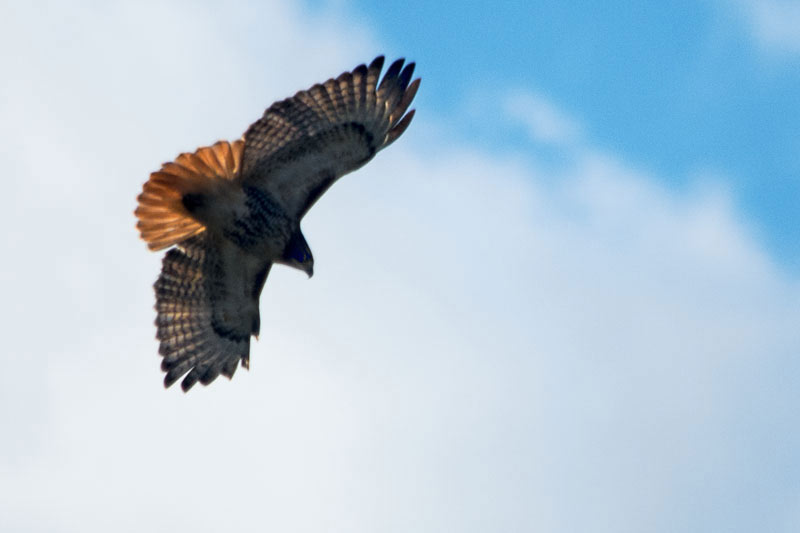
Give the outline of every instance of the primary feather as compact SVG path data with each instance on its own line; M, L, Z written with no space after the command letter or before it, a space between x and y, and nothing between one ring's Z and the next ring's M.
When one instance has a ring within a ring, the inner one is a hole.
M260 332L259 297L272 263L286 264L313 274L313 257L299 226L303 216L339 177L364 165L405 131L415 114L408 110L421 80L411 81L415 64L396 60L379 81L384 59L380 58L272 105L244 134L243 139L230 143L222 141L183 155L151 175L138 198L136 213L141 236L153 251L174 246L164 257L161 275L155 285L159 347L167 388L184 375L181 386L186 391L199 381L206 385L221 374L231 378L239 362L248 368L250 337Z

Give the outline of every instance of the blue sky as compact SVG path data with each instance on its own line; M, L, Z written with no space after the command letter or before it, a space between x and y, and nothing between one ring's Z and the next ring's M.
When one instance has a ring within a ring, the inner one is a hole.
M800 530L800 274L797 269L797 104L800 8L795 2L739 0L657 6L657 12L611 3L577 9L556 4L481 6L271 0L233 3L123 2L32 3L0 6L0 158L7 198L0 215L0 288L5 346L0 352L0 530L25 532L192 531L348 531L739 532ZM302 227L316 258L314 279L287 268L273 268L261 299L261 338L252 345L251 370L185 394L161 386L152 296L162 254L149 253L135 231L135 199L150 172L183 151L238 136L272 102L382 54L416 59L422 80L414 122L404 136L364 168L336 183L305 217Z
M757 9L780 11L781 2L750 2L766 6L757 8L733 1L644 3L638 2L413 2L390 0L383 2L353 2L349 9L370 21L391 47L419 60L429 79L420 100L433 106L449 120L459 120L466 136L499 149L527 149L517 132L496 118L491 91L503 87L532 87L546 95L583 124L593 142L651 171L671 188L683 189L701 174L713 174L731 190L737 204L770 249L788 269L800 271L800 99L800 53L796 31L775 43L759 36ZM461 114L463 102L482 90L482 107L486 114L479 117ZM797 21L797 5L785 1L784 14L775 16Z

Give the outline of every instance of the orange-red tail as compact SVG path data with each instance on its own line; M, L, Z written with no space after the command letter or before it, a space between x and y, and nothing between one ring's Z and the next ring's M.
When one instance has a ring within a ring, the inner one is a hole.
M181 153L174 162L165 163L160 170L151 174L149 180L143 185L143 191L138 197L138 206L134 213L138 219L137 227L143 239L151 250L158 250L171 246L203 231L205 226L189 214L183 203L183 197L188 193L210 194L225 181L232 180L239 171L244 144L241 139L231 143L220 141L209 147L200 148L194 153Z

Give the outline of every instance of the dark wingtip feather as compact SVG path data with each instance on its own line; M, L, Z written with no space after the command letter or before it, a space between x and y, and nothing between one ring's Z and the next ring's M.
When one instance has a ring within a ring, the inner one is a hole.
M400 102L399 102L397 106L392 112L390 118L390 124L395 125L403 116L403 115L411 104L417 92L422 78L418 78L412 82L405 91Z
M386 87L390 83L394 83L397 77L400 72L405 60L404 58L400 58L393 62L387 70L378 88L380 90Z
M397 138L401 136L408 127L415 114L415 110L412 109L401 119L393 129L388 132L386 139L385 146L387 146L394 142Z
M181 389L186 392L193 387L200 377L200 373L197 367L195 367L188 373L181 383Z
M239 358L230 358L225 364L220 372L229 379L232 378L238 366L239 362Z
M407 88L410 81L413 75L416 63L412 62L407 64L400 74L399 77L399 83L400 87L403 91Z
M370 70L376 70L380 71L383 67L383 65L385 61L385 56L381 55L379 55L371 62L368 68Z
M181 375L176 375L170 372L168 372L165 376L163 381L165 389L166 388L168 388L172 386L177 380L180 376Z
M204 385L207 385L214 381L219 375L221 370L222 370L220 362L213 364L204 372L200 378L200 382Z

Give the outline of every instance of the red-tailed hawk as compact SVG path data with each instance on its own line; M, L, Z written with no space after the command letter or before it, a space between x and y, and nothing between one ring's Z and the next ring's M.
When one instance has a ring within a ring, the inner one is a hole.
M156 322L166 388L186 373L181 385L185 392L198 381L206 385L222 374L231 378L240 362L247 369L251 336L260 333L259 297L273 263L293 266L313 276L313 257L299 226L304 215L339 177L362 166L401 135L413 119L414 109L406 113L419 87L420 79L411 81L415 63L393 62L378 85L384 57L378 59L270 106L261 119L251 125L240 140L229 143L225 141L181 155L152 174L138 197L137 227L151 251L172 247L165 255L161 274L155 284L157 318Z

